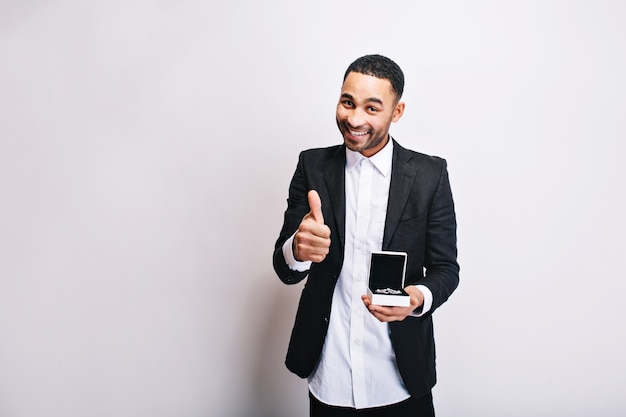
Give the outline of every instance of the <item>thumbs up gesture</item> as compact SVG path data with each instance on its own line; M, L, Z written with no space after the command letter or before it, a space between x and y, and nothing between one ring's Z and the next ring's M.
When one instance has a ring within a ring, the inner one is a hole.
M324 220L321 208L321 200L317 191L311 190L308 194L308 202L310 210L303 218L293 240L293 251L295 258L299 261L307 261L320 262L324 260L329 251L330 243L330 230L328 226L324 224Z

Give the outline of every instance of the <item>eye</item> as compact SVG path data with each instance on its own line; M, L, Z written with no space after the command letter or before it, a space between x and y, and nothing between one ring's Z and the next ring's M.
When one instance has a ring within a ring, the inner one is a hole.
M354 107L354 103L350 100L343 100L342 103L344 106L349 107Z
M368 111L374 113L374 112L378 112L379 110L378 108L371 106L368 109Z

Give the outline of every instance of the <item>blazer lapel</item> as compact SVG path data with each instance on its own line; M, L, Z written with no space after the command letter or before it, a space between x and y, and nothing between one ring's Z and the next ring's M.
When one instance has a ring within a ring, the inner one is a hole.
M329 193L337 231L340 243L340 247L344 247L345 239L345 215L346 211L345 194L345 166L346 162L345 151L345 146L340 146L333 157L326 164L324 168L324 176Z
M393 145L392 173L390 187L387 211L382 248L386 249L396 229L409 197L417 174L417 166L411 163L412 156L410 152L403 148L394 140Z

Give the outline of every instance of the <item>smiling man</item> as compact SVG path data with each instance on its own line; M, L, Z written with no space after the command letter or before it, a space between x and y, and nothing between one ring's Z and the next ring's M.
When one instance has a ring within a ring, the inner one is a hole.
M311 416L410 416L414 417L435 416L431 391L436 381L432 313L448 299L458 284L455 213L445 160L405 149L389 136L389 126L403 116L405 105L401 100L405 77L396 63L381 55L367 55L353 62L345 73L336 113L336 122L343 139L342 145L302 152L290 186L284 221L273 255L274 268L283 283L294 284L306 279L288 349L286 364L291 371L308 380ZM380 250L407 252L405 291L410 297L409 307L374 305L367 295L368 271L371 253Z

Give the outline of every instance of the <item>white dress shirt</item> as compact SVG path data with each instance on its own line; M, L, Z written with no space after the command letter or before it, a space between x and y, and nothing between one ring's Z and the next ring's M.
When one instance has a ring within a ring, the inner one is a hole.
M401 402L410 396L404 385L397 366L389 334L388 324L379 322L364 306L360 296L367 293L367 280L371 251L381 251L390 185L393 149L392 140L385 147L370 158L346 149L345 185L346 201L345 250L343 266L334 290L328 331L318 366L309 379L309 389L316 398L329 405L360 408L376 407ZM283 246L284 257L292 270L307 271L312 263L295 261L292 250L293 235ZM432 294L424 285L417 286L425 295L424 306L418 315L428 312L432 304Z

